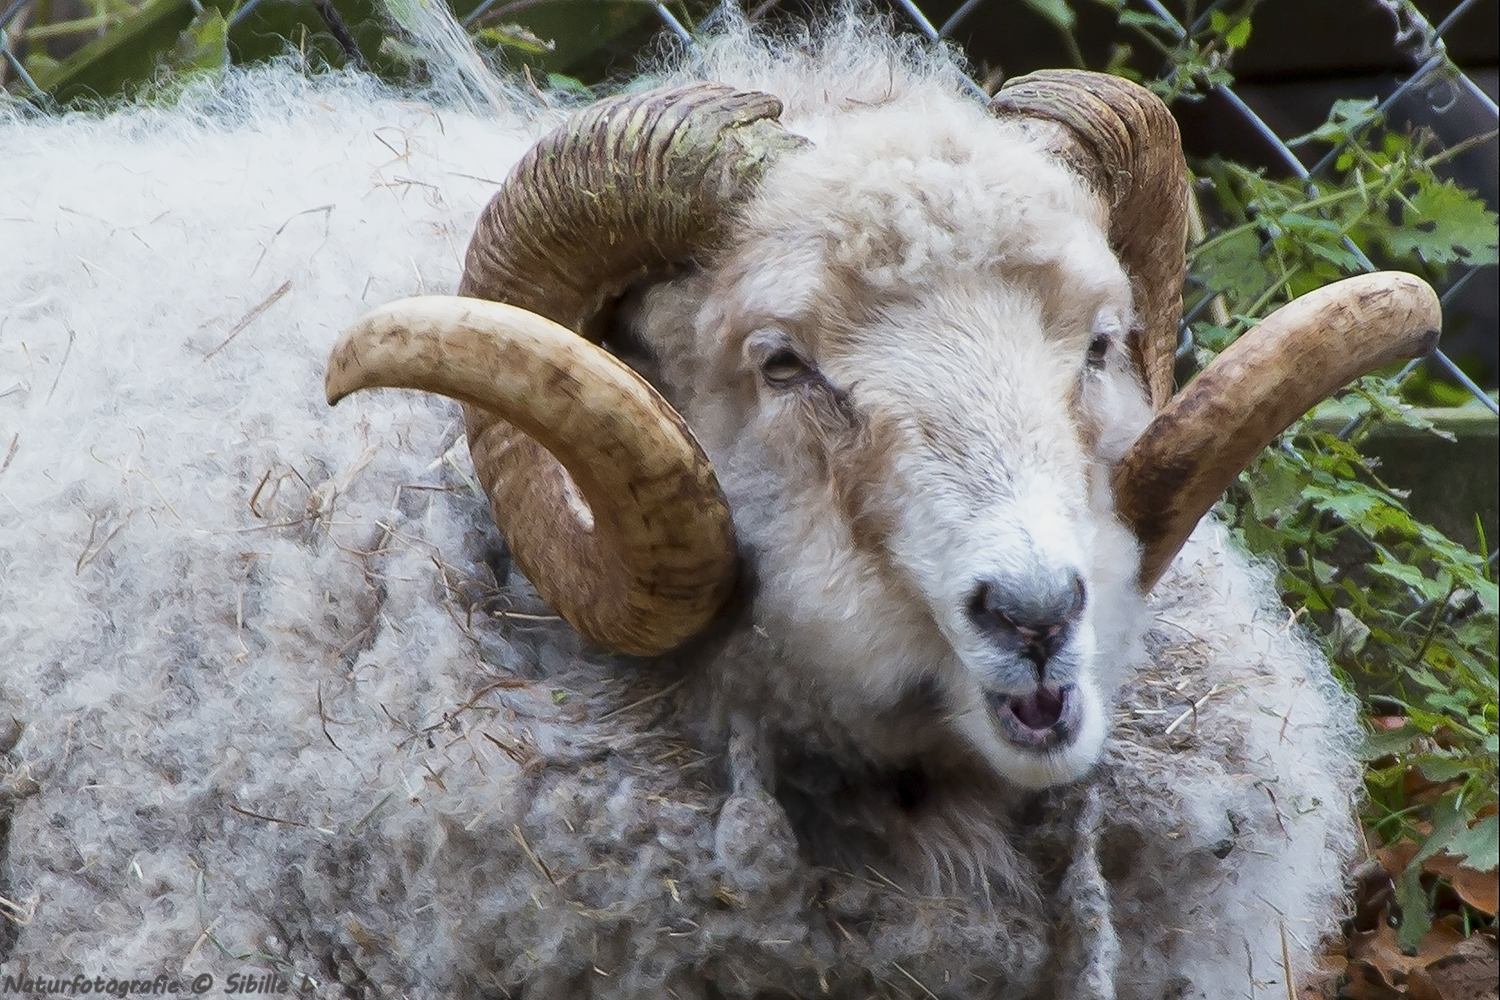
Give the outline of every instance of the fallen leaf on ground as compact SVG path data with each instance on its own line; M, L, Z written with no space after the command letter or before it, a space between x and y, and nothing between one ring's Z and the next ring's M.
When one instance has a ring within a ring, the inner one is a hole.
M1383 922L1372 932L1356 932L1349 940L1348 951L1350 964L1362 963L1377 970L1386 984L1395 987L1405 986L1413 971L1423 970L1453 953L1454 949L1465 940L1462 934L1445 923L1437 923L1422 939L1414 955L1406 955L1398 945L1396 930L1387 922Z
M1463 940L1444 957L1427 967L1412 974L1410 994L1415 1000L1492 1000L1500 996L1500 953L1493 942L1481 936L1476 935ZM1418 993L1418 983L1422 990L1431 992Z
M1482 913L1493 916L1500 910L1500 869L1493 869L1487 872L1478 872L1461 864L1460 860L1444 852L1425 860L1422 865L1423 871L1433 873L1445 878L1464 902Z

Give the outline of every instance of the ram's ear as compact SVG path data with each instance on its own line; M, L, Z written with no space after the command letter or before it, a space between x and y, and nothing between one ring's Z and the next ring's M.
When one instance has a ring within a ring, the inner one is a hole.
M1139 579L1143 591L1154 585L1198 522L1260 450L1307 411L1353 379L1394 362L1424 355L1436 347L1442 318L1438 297L1424 281L1406 273L1380 272L1346 279L1305 295L1278 310L1224 351L1160 412L1122 459L1114 473L1114 491L1120 516L1132 528L1144 548Z
M780 102L770 95L702 84L624 96L592 106L527 152L482 214L467 253L460 296L370 316L344 337L330 365L330 396L368 385L410 386L462 399L475 468L518 564L547 602L584 635L615 651L653 655L676 647L706 627L727 601L736 573L736 550L727 502L702 451L681 419L644 383L588 341L600 312L634 283L690 261L721 241L732 207L751 192L775 156L806 143L779 127ZM498 313L483 299L513 304L521 310Z

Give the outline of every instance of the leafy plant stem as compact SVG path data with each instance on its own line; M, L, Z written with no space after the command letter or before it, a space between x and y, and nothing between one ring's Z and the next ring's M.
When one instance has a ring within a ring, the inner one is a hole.
M1262 294L1248 311L1250 315L1258 316L1262 314L1271 301L1281 293L1290 282L1301 270L1301 264L1285 269L1280 277L1269 287ZM1240 320L1241 325L1246 326L1250 325L1248 321Z
M1422 641L1409 663L1414 667L1421 663L1437 631L1438 627L1452 597L1457 588L1457 584L1453 583L1450 587L1443 600L1435 603L1430 620Z
M1435 167L1467 152L1472 149L1486 145L1494 141L1500 134L1500 129L1493 129L1486 132L1472 136L1453 145L1421 161L1424 168L1430 170Z
M1189 254L1190 260L1245 233L1257 231L1262 225L1262 217L1258 216L1248 221L1222 230L1192 249ZM1310 199L1296 206L1297 210L1304 213L1316 211L1325 207L1332 206L1359 196L1360 192L1346 189Z

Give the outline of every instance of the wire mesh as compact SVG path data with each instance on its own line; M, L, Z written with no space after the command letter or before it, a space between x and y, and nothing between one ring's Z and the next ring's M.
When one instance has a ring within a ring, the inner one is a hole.
M1436 27L1408 0L1365 0L1363 8L1380 7L1390 12L1391 50L1406 60L1408 72L1377 106L1384 115L1415 104L1436 122L1459 102L1478 109L1491 131L1488 141L1493 148L1493 130L1500 121L1494 101L1454 63L1445 38L1479 7L1482 0L1461 0ZM931 40L957 45L980 30L976 24L1013 19L1021 10L1045 5L1029 0L873 0L884 4L898 23ZM1408 365L1395 378L1400 382L1426 364L1441 379L1461 385L1493 419L1500 412L1495 397L1454 362L1455 323L1460 297L1473 297L1476 289L1490 289L1497 278L1495 264L1450 269L1440 293L1445 309L1445 331L1438 350L1428 359ZM1309 199L1318 197L1318 184L1326 179L1343 147L1335 146L1310 165L1303 163L1286 137L1263 118L1233 84L1217 84L1206 95L1216 99L1236 129L1259 138L1280 168L1299 178ZM1125 11L1152 15L1170 27L1179 39L1188 39L1203 29L1215 15L1243 7L1243 0L1208 0L1185 25L1162 0L1122 0ZM13 51L8 29L35 0L0 0L0 75L21 81L15 90L39 92ZM657 2L650 4L661 24L679 39L691 44L692 34L680 15L703 8ZM1214 300L1208 293L1192 296L1181 327L1180 351L1193 350L1192 326ZM799 3L817 9L820 0L740 0L752 19L770 15L780 6ZM1370 256L1354 237L1343 237L1344 248L1362 270L1375 269ZM464 18L465 25L475 25L502 0L483 0ZM257 8L261 0L245 0L230 17L233 26ZM1493 343L1497 338L1492 311L1483 318L1491 328L1480 332ZM976 94L984 94L986 82L970 78L968 84Z
M1500 125L1496 104L1451 59L1443 38L1480 0L1463 0L1436 28L1410 3L1385 3L1396 18L1393 32L1395 44L1404 44L1415 68L1377 108L1382 117L1404 97L1440 81L1475 98L1487 112L1492 126ZM1218 85L1213 88L1238 117L1240 126L1257 134L1274 150L1282 165L1307 184L1309 197L1317 197L1317 180L1334 162L1344 147L1335 146L1310 168L1305 166L1286 140L1260 117L1232 86ZM967 0L937 26L915 0L890 0L890 7L914 30L932 41L952 42L954 32L984 6L998 6L1006 0ZM1428 359L1410 362L1395 378L1399 383L1423 364L1432 364L1446 377L1458 383L1494 415L1500 415L1500 404L1453 361L1441 344ZM1131 0L1132 4L1150 12L1174 27L1179 38L1201 29L1229 0L1214 0L1200 12L1191 27L1184 26L1160 0ZM1445 310L1478 273L1494 273L1496 264L1467 268L1438 290ZM1206 295L1182 318L1182 350L1191 348L1190 325L1212 300ZM1366 251L1347 235L1342 243L1365 272L1377 270ZM688 32L663 4L654 5L667 27L684 40L691 40ZM975 93L984 93L979 81L967 78Z

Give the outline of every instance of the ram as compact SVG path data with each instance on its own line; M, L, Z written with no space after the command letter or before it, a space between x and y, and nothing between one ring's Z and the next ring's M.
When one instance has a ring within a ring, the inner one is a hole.
M1282 997L1338 919L1353 833L1353 712L1322 661L1275 609L1266 580L1202 516L1251 455L1305 409L1359 372L1431 347L1438 318L1430 289L1399 274L1359 278L1292 303L1171 398L1187 187L1172 118L1145 90L1106 76L1058 71L1012 81L988 106L966 95L953 64L856 18L791 45L731 23L656 85L559 117L517 93L512 117L401 103L350 77L308 81L280 70L232 77L222 93L96 119L5 120L6 190L36 191L0 301L4 468L0 470L0 690L17 721L8 745L5 974L37 977L272 976L256 983L315 996L700 997ZM378 393L324 412L317 383L334 334L373 302L417 290L347 328L326 363L329 400L374 386L421 388L461 400L475 483L444 402ZM510 573L510 558L571 628L557 622ZM456 296L449 262L477 214ZM74 162L111 177L81 188Z

